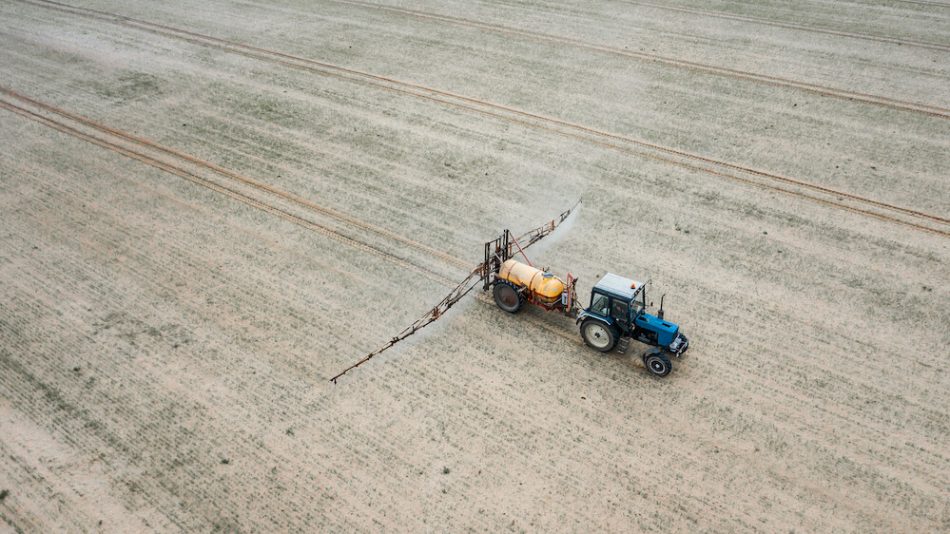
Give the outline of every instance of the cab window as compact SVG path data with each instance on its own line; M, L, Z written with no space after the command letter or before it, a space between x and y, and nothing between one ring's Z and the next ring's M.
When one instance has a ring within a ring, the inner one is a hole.
M613 318L624 321L628 320L628 307L627 303L619 300L613 299L611 307L612 315Z
M598 293L593 293L590 309L591 312L604 316L608 316L608 296Z

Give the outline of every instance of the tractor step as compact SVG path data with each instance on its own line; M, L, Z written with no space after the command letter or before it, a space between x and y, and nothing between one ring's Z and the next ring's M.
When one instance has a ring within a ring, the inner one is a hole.
M625 354L627 350L630 343L630 338L626 337L620 337L617 343L615 350L616 352L621 354Z

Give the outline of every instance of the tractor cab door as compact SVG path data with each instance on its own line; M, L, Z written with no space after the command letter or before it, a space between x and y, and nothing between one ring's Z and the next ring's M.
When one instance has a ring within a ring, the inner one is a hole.
M587 313L598 316L603 320L615 326L621 334L627 334L633 327L631 310L628 302L611 295L599 292L595 290L592 294L591 303L590 307L586 311Z
M629 332L631 328L631 320L629 304L625 301L615 298L611 298L611 317L615 319L617 325L622 332Z

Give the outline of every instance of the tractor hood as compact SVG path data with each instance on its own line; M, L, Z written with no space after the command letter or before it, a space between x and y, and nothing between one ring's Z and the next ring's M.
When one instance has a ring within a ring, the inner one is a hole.
M640 313L635 320L635 324L642 329L648 331L657 332L657 344L662 347L667 347L672 343L678 332L679 328L677 324L669 322L647 313Z

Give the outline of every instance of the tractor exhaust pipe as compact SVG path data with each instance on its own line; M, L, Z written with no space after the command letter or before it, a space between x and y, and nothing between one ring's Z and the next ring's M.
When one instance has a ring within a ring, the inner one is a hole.
M662 320L664 317L664 305L665 293L661 295L661 303L659 311L658 309L657 317Z

